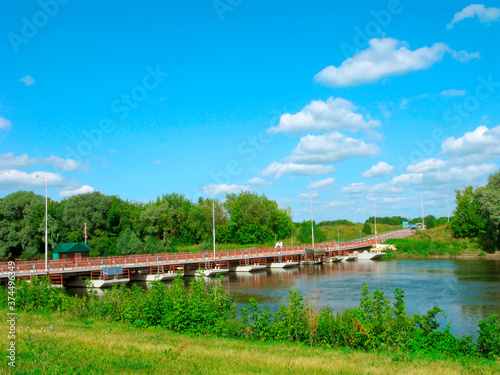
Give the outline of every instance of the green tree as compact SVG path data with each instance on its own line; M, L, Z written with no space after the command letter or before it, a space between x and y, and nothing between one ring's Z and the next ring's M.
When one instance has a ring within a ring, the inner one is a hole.
M143 242L139 239L132 229L125 229L120 235L117 240L117 252L119 255L123 255L142 254L144 246Z
M107 219L107 214L112 205L112 197L103 195L99 192L83 194L70 197L62 202L63 208L63 212L62 219L69 232L77 232L81 233L81 242L83 238L84 223L87 223L87 232L90 239L97 230L107 232L109 229Z
M273 242L275 237L279 239L288 237L294 227L292 220L289 215L291 211L287 209L280 209L275 201L269 199L264 195L259 195L245 191L238 195L234 194L228 194L224 205L228 213L230 221L227 228L226 235L226 240L232 242L244 244Z
M365 235L369 235L372 234L372 231L370 223L367 221L366 221L363 226L362 231Z
M485 234L487 225L487 220L481 212L480 205L472 186L469 186L462 190L456 190L456 206L453 220L450 222L453 235L458 238L476 238Z
M42 253L44 248L45 214L45 198L31 192L19 191L0 199L0 257L16 258L21 256L24 259L31 259ZM49 215L49 222L53 220Z
M486 218L487 223L486 224L485 232L481 239L484 250L493 251L500 248L500 171L498 171L489 177L487 185L476 190L476 194L482 215Z
M311 222L308 220L301 222L297 237L301 243L312 243L312 239ZM315 221L313 222L314 228L314 237L315 243L323 242L327 240L325 232L317 225Z

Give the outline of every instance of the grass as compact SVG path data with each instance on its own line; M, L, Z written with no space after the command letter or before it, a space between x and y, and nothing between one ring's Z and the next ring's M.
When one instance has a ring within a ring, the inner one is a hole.
M332 240L337 241L337 228L339 229L340 239L342 241L347 241L357 239L360 237L359 231L363 229L363 224L357 223L353 225L348 225L330 226L324 225L320 227L327 235L327 240ZM377 232L382 233L387 231L401 229L402 227L401 225L395 226L384 224L377 224ZM374 225L370 223L372 234L374 234ZM367 236L363 233L360 233L362 237Z
M444 255L457 256L457 255L476 256L481 255L481 251L477 242L472 241L466 238L454 238L450 228L447 224L423 231L417 231L413 236L403 239L386 240L385 244L393 244L398 249L394 252L388 251L392 257L399 255L414 255L423 256L436 255L440 256Z
M71 319L64 315L19 313L17 324L16 355L16 369L7 367L7 361L3 355L0 373L11 374L139 374L162 373L189 374L398 374L491 374L500 373L500 361L489 361L478 358L461 358L455 359L397 353L367 353L346 349L312 348L296 344L263 343L240 340L215 338L210 336L188 336L156 328L136 328L124 323L113 323L88 319ZM6 319L2 319L0 325L2 332L8 332ZM1 342L3 348L7 349L7 333L3 333Z

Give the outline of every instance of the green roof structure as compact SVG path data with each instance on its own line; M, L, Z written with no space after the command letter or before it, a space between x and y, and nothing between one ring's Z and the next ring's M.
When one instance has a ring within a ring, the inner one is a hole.
M59 243L56 247L53 252L56 253L76 253L89 252L92 250L91 249L86 243L82 242L76 242L74 243Z

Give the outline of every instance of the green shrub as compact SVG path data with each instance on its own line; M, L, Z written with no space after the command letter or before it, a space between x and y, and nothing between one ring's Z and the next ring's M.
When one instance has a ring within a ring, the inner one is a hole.
M500 324L499 315L495 313L485 319L480 320L478 325L479 329L478 348L480 352L484 357L492 359L500 357Z

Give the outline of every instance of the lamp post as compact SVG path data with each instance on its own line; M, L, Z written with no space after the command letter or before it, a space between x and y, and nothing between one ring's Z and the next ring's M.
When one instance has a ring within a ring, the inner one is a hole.
M416 193L416 195L420 195L421 199L422 218L422 230L423 230L425 226L424 217L424 208L423 197L421 193Z
M48 184L47 179L43 176L37 175L34 177L39 178L43 178L45 181L46 189L45 210L45 272L48 272L48 219L48 203L47 205L48 197Z
M441 194L441 195L446 197L447 205L447 210L448 224L450 220L449 209L449 204L448 195L444 194Z
M214 260L216 259L216 255L215 238L215 207L214 200L215 202L214 195L214 190L210 188L206 187L203 187L203 190L207 190L211 192L212 194L213 200L212 198L213 218L213 246Z
M370 197L365 197L368 199L373 201L374 213L374 222L375 240L375 244L377 244L377 230L376 213L376 208L375 199Z
M312 239L312 246L314 249L314 236L313 219L313 208L312 197L310 195L306 194L300 194L300 196L308 197L310 198L311 206L311 221Z

